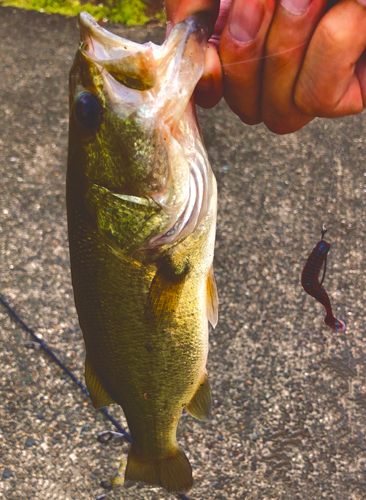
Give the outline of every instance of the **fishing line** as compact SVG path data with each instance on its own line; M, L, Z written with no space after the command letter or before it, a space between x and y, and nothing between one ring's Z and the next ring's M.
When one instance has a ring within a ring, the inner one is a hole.
M330 203L333 185L335 173L333 168L333 170L332 171L330 185L327 202L323 216L322 230L321 231L322 235L322 239L324 239L324 236L328 230L326 226L324 220L325 222L328 213L329 203ZM327 255L324 262L323 271L323 275L319 285L323 284L325 278L327 266Z
M327 217L329 204L330 203L332 191L335 174L334 169L332 171L330 187L328 195L327 205L326 206L324 214L324 218L323 221ZM324 221L323 223L323 229L325 226Z
M62 362L44 342L35 333L20 317L9 304L8 302L2 294L0 294L0 302L7 310L10 316L16 320L24 331L31 335L37 345L39 345L58 365L73 381L82 391L85 394L91 399L91 397L87 389L67 367ZM98 410L98 411L104 414L116 428L119 432L128 442L132 441L130 436L104 407ZM111 436L107 439L98 439L100 443L105 443L111 439L116 433L113 431L103 431L99 436L105 436L108 432ZM182 493L178 493L178 497L182 500L191 500ZM100 500L106 496L101 494L98 498Z
M294 47L278 52L274 54L266 55L255 58L242 60L243 61L232 62L234 63L228 63L222 64L222 67L234 66L235 65L248 63L271 58L271 57L275 57L295 50L303 46L308 44L308 41L300 44Z
M324 261L323 270L322 280L321 278L320 285L324 284L323 283L325 278L327 265L327 255ZM323 222L321 234L321 239L323 240L325 235L327 231L327 228L326 228L324 223Z
M321 234L321 240L322 238L323 240L325 235L328 230L326 226L325 227L325 222L328 212L329 202L330 202L333 184L334 178L334 170L332 173L330 187L328 195L327 206L326 204L323 220ZM325 257L323 268L323 273L322 278L320 282L320 285L322 285L324 281L326 273L327 265L327 256Z

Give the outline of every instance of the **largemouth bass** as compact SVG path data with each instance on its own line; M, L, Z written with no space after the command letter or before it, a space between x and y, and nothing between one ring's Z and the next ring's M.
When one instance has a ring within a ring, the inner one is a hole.
M192 485L192 474L189 461L177 445L176 430L183 408L199 419L206 419L211 409L211 392L206 373L208 346L208 319L215 327L217 320L217 293L212 269L216 218L216 182L210 167L191 97L203 70L207 31L205 19L198 15L178 24L162 46L149 43L141 45L121 38L103 29L85 12L79 18L81 41L70 75L70 116L67 184L67 206L72 278L77 311L86 346L85 378L94 406L98 408L115 402L123 408L132 438L125 478L165 487L169 491L188 491Z

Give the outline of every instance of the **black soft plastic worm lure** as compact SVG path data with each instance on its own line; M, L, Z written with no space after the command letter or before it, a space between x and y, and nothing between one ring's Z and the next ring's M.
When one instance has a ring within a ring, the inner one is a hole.
M301 279L301 283L305 291L323 305L326 311L326 315L324 321L329 327L338 332L345 331L346 327L344 322L335 318L333 314L329 297L326 291L322 285L325 276L327 256L331 245L323 239L326 230L323 226L322 234L322 238L315 247L309 256L307 261L303 269ZM319 282L319 276L321 268L324 263L324 270L321 282Z

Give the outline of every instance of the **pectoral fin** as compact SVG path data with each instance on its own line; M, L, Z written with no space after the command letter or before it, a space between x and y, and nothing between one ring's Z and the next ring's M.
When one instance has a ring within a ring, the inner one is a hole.
M85 366L85 373L86 385L91 397L92 403L95 408L98 409L109 405L115 403L114 401L108 394L102 385L98 377L87 356L86 355Z
M145 308L145 319L152 322L158 327L164 320L170 317L172 312L177 308L187 273L187 270L175 270L165 261L163 261L151 283Z
M210 269L209 275L207 281L207 317L213 328L215 328L217 324L218 320L218 299L217 288L214 275L213 264Z
M188 412L195 418L199 420L204 420L208 418L211 412L212 400L211 390L207 376L207 374L205 373L199 385L197 390L192 399L185 407Z

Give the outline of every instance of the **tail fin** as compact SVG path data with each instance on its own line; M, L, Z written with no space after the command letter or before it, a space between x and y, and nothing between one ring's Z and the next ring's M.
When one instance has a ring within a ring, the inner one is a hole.
M167 457L155 459L145 459L135 454L132 446L129 453L125 475L125 480L141 481L148 484L161 486L170 492L186 492L190 490L193 484L192 471L189 461L183 452L177 447L175 451Z

